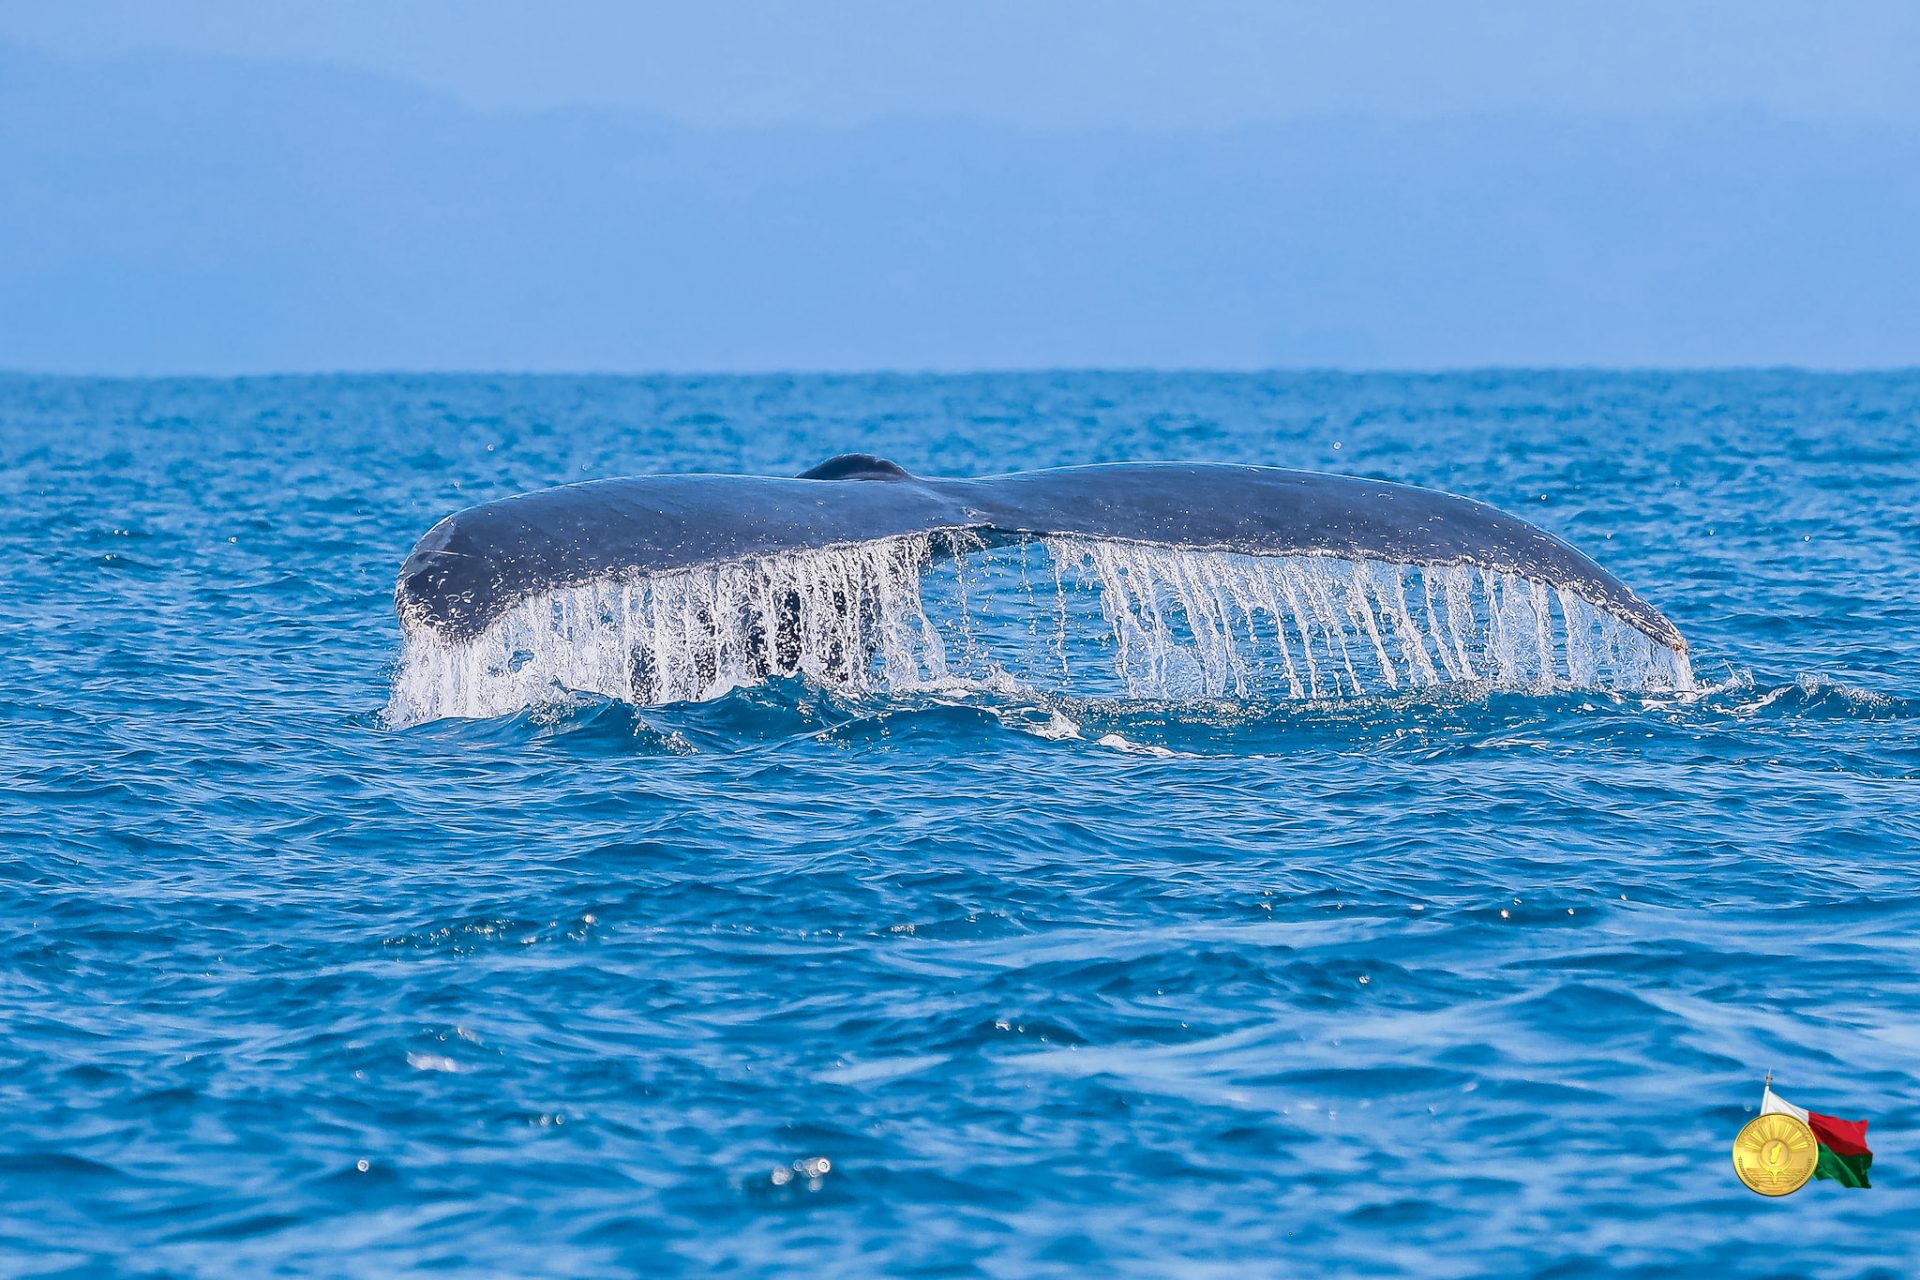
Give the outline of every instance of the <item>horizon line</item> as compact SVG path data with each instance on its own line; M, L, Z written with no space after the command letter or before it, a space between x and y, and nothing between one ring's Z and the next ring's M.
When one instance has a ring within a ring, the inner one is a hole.
M155 382L176 381L218 382L366 378L469 378L473 377L587 379L944 378L1040 376L1053 375L1259 376L1264 375L1438 377L1483 374L1581 373L1599 375L1786 373L1820 376L1898 375L1920 373L1920 361L1891 365L1826 365L1779 362L1708 364L1490 363L1449 365L1268 365L1256 366L1162 365L903 366L726 368L545 369L462 367L415 368L403 367L332 368L225 371L108 372L0 367L0 377L11 380Z

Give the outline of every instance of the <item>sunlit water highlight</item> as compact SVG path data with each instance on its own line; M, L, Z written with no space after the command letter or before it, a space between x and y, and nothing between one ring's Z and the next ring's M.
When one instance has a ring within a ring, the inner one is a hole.
M9 678L0 769L0 1274L453 1274L1910 1276L1916 1268L1920 1029L1920 804L1920 375L1532 373L1418 377L1070 375L683 379L364 378L157 382L0 378L0 649ZM1691 643L1692 684L1576 623L1583 606L1471 573L1270 562L1102 544L932 555L785 583L872 606L812 610L787 674L742 667L743 636L701 618L761 590L752 573L668 585L679 612L642 593L558 602L467 668L417 669L392 613L396 569L420 533L454 508L565 480L666 470L789 474L853 448L935 475L1156 457L1258 462L1407 480L1493 502L1568 538L1670 615ZM1727 1153L1768 1069L1795 1102L1872 1123L1873 1191L1821 1184L1771 1204L1736 1185Z

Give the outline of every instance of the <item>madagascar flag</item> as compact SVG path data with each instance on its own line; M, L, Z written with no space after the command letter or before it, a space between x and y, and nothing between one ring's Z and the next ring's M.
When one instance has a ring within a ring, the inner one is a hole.
M1818 1143L1818 1157L1813 1176L1835 1180L1848 1187L1870 1187L1868 1174L1872 1161L1872 1154L1865 1143L1867 1121L1848 1121L1807 1111L1780 1098L1768 1086L1765 1091L1762 1114L1774 1113L1792 1115L1808 1125Z

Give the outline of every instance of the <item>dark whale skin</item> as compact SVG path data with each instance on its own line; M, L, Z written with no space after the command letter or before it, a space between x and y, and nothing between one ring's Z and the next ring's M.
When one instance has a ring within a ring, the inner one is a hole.
M1556 536L1486 504L1434 490L1371 479L1249 465L1171 462L1098 464L967 479L921 478L877 457L854 454L836 458L794 479L704 474L640 476L580 483L523 494L454 513L428 531L402 565L395 601L402 622L452 641L470 640L527 595L607 577L638 576L747 558L865 542L913 533L964 533L989 546L1059 535L1265 555L1326 555L1425 565L1467 565L1522 574L1568 591L1683 655L1687 644L1671 621L1600 566Z

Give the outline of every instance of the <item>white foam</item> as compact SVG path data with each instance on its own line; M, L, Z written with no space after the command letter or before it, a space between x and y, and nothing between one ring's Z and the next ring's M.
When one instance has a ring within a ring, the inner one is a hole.
M1603 688L1666 690L1691 688L1692 676L1686 657L1570 593L1526 577L1465 566L1418 566L1324 556L1267 557L1131 543L1061 539L1048 544L1062 579L1078 574L1094 583L1115 644L1115 666L1132 696L1242 697L1276 691L1295 697L1353 696L1463 682L1505 688Z
M1077 691L1157 698L1339 697L1460 683L1507 688L1688 689L1693 681L1686 659L1577 597L1525 577L1460 566L1425 567L1324 557L1264 557L1101 540L1051 539L1042 544L1052 572L1033 574L1027 547L995 554L923 534L558 589L520 601L476 639L450 644L422 628L408 628L387 714L396 726L449 717L492 717L588 693L642 705L705 700L773 676L798 675L845 696L939 691L961 685L1060 685Z

